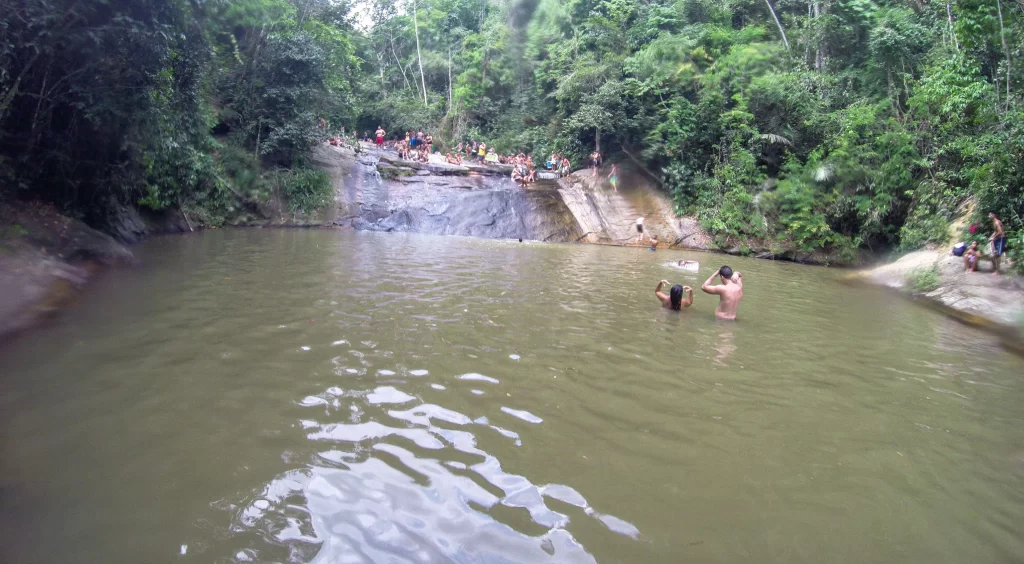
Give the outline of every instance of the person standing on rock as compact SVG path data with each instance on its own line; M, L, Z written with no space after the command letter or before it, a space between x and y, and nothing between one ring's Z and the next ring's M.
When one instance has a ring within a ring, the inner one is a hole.
M1006 247L1006 236L1002 222L998 219L994 212L990 212L989 217L993 222L994 232L990 239L992 247L992 258L994 269L993 275L999 275L999 271L1000 257L1005 253Z
M615 192L617 192L618 176L617 165L613 164L609 173L608 178L609 182L612 186Z
M637 245L642 244L643 240L644 230L644 223L645 217L641 215L636 221L635 226L636 224L637 237L636 241Z
M593 171L592 177L596 178L598 176L599 168L601 164L601 154L597 151L595 151L590 154L590 165Z
M743 296L743 286L741 274L733 271L729 266L723 266L710 276L702 286L703 292L720 296L720 302L715 312L716 318L724 320L736 320L738 306ZM716 276L720 276L722 285L712 285Z
M385 130L379 125L375 133L375 144L378 148L382 148L384 143Z

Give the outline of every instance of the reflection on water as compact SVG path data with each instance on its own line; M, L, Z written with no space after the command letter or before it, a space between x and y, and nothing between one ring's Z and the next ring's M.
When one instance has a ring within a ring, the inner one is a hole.
M737 323L714 320L715 298L698 292L692 308L668 312L650 294L660 278L696 287L726 258L701 254L701 273L674 268L671 261L696 255L578 246L533 245L454 238L319 231L231 231L153 240L138 248L143 265L103 276L57 324L0 348L1 479L0 538L11 562L626 562L1020 561L1024 547L1018 524L1024 520L1023 362L995 348L989 337L882 294L832 283L838 271L729 258L745 275L745 296Z
M428 369L404 370L400 377L394 370L377 369L376 387L370 390L345 390L336 385L296 402L314 413L298 422L309 440L325 443L325 449L317 453L317 463L301 470L290 470L272 480L256 495L227 507L235 513L232 531L258 530L290 548L292 560L304 560L315 553L314 562L378 562L396 558L419 562L460 561L529 561L591 562L595 560L566 529L571 519L596 519L613 532L638 540L640 531L625 520L598 512L571 486L559 484L536 485L524 476L504 471L498 458L479 448L476 436L490 431L522 447L519 433L492 424L485 414L475 418L422 400L397 388L407 382L406 376L428 376ZM494 509L498 506L525 511L537 532L525 533L503 522ZM525 423L542 424L544 420L526 410L502 406L499 411ZM455 380L501 385L499 379L476 373L457 375ZM344 378L360 372L335 362L335 373ZM258 554L251 550L236 554L238 560L254 559ZM354 349L347 355L365 364L366 355ZM562 511L549 507L550 502L560 502ZM363 342L366 347L377 348L377 343ZM373 420L365 420L368 413L377 413ZM345 339L331 344L348 346ZM434 390L448 389L435 384Z
M476 434L492 431L521 446L519 434L490 424L486 415L475 418L420 400L388 384L371 390L345 391L335 386L300 401L301 406L322 410L321 420L305 419L300 422L309 439L326 443L327 449L318 453L320 464L301 471L289 471L271 481L252 501L236 510L235 530L258 529L273 536L280 543L310 545L306 548L292 547L300 555L310 554L319 546L315 562L373 562L397 558L413 561L497 561L510 554L523 561L594 561L565 528L571 518L597 518L612 531L637 539L638 529L621 519L595 511L578 491L561 484L534 485L527 477L503 471L498 459L477 447ZM533 523L544 530L539 534L525 534L495 519L490 512L498 505L525 510ZM526 411L504 407L500 410L532 424L542 420ZM358 414L385 407L386 421L361 421ZM465 374L458 378L499 384L499 380L479 374ZM547 506L553 499L572 511L562 513ZM406 446L386 442L390 438Z

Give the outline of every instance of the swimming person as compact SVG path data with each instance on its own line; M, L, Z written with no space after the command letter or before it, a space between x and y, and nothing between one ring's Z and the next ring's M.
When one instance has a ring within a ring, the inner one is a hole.
M654 251L656 251L659 241L657 235L651 235L650 238L650 245L649 250L653 252Z
M740 272L734 272L729 266L723 266L710 276L702 286L702 290L706 293L720 295L720 301L715 313L717 319L730 320L736 320L738 306L743 296L743 286ZM715 276L720 276L722 285L712 286Z
M665 280L661 280L658 284L655 290L655 295L661 302L663 307L678 311L685 307L689 307L693 302L693 289L688 286L684 286L677 284L671 287L669 296L660 291L663 286L669 283ZM687 298L683 300L683 293L688 292Z
M1006 247L1006 237L1003 225L1002 223L993 212L989 212L989 218L993 220L994 232L990 239L992 247L992 258L994 269L993 275L999 275L999 269L1000 257L1005 253Z

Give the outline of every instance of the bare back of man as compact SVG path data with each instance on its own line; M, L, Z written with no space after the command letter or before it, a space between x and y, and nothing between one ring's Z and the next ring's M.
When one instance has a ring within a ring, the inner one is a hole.
M726 320L736 320L738 306L743 296L743 287L742 278L739 272L734 273L730 267L723 266L706 280L701 289L706 293L720 296L720 302L715 312L716 318ZM715 277L720 277L721 285L713 285Z

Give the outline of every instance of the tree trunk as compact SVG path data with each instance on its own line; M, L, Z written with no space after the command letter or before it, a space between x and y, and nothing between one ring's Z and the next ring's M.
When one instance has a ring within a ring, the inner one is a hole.
M390 39L391 50L394 58L403 76L403 79L407 89L411 87L410 83L407 77L404 66L402 64L395 51L394 44L394 40L392 35Z
M600 153L601 147L600 148L601 133L600 126L595 129L595 151Z
M815 70L821 72L823 68L824 57L823 50L823 39L820 27L821 8L819 2L815 1L813 4L813 11L817 29L817 43L815 59Z
M782 25L776 13L769 0L765 0L766 5L767 5L772 16L780 32L782 40L787 51L787 53L790 52L790 46L786 35Z
M451 53L451 48L449 45L448 52L448 79L449 83L448 94L448 115L450 115L452 110L452 76Z
M417 10L417 5L416 0L413 1L414 16L414 26L416 42L418 65L421 76L421 81L423 92L424 106L428 107L427 93L425 85L425 78L423 72L419 38L418 33Z
M952 0L948 0L946 6L950 37L955 48L958 53L960 51L960 47L958 42L956 38L953 21L951 9Z
M1001 0L996 0L998 14L999 18L1001 39L1006 59L1006 101L1005 111L1009 111L1010 97L1010 88L1011 58L1006 37L1001 6Z

